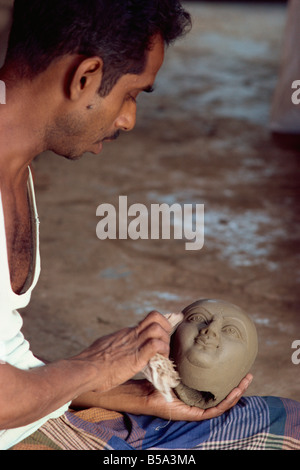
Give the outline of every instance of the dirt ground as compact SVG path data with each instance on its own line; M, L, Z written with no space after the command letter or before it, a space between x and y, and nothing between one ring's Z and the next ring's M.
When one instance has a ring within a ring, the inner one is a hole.
M37 200L41 223L42 274L30 305L24 311L24 332L36 354L51 360L75 354L98 337L138 321L153 308L165 313L179 310L198 298L222 298L237 304L246 309L257 325L259 337L259 353L253 369L254 379L247 393L251 395L276 395L300 400L300 366L292 362L292 342L300 339L299 289L299 151L279 147L272 139L268 128L271 103L278 77L280 56L286 13L284 5L269 5L210 4L200 2L187 5L194 18L194 27L189 36L168 50L164 66L157 80L155 93L140 98L136 130L106 145L101 156L88 155L74 163L48 152L38 157L35 163ZM99 240L96 235L96 207L105 202L117 207L120 194L128 197L128 204L141 203L150 208L153 203L205 204L205 240L202 250L190 251L185 249L185 240Z

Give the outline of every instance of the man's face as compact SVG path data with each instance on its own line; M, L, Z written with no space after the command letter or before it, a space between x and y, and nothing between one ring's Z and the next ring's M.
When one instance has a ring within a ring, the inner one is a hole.
M127 74L122 76L107 96L102 97L96 92L93 99L92 107L88 108L87 107L76 109L71 112L63 114L57 117L54 125L48 131L48 142L51 142L51 150L70 159L76 159L86 152L90 152L97 154L102 151L103 142L113 140L117 137L120 131L129 131L134 128L136 120L136 99L140 92L144 91L149 92L152 88L157 74L163 62L164 56L164 43L160 36L154 39L153 45L147 56L146 66L142 74L138 75L132 74Z

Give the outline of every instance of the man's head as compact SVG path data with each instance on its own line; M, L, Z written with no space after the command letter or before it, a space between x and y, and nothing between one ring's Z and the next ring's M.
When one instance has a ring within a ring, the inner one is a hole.
M9 41L6 60L16 62L19 73L31 78L46 69L52 61L64 55L77 54L87 57L99 56L103 61L103 76L99 93L103 96L107 95L121 75L129 73L138 75L143 71L146 61L146 53L151 46L152 38L160 33L164 43L168 45L183 34L190 25L190 16L182 7L179 0L26 0L15 0L12 26Z
M15 0L13 19L5 63L5 68L9 82L23 82L40 84L49 90L52 100L49 104L49 117L44 136L45 147L69 158L77 158L87 151L98 153L104 140L115 139L120 130L131 130L135 124L136 106L135 99L141 91L150 91L157 73L163 62L164 47L170 44L185 33L190 26L190 17L177 0Z
M248 315L240 308L230 303L220 300L212 300L204 299L191 304L183 310L184 318L177 328L172 339L171 353L181 380L181 384L177 390L178 395L186 402L203 408L213 406L225 398L232 389L237 386L242 379L249 371L255 359L257 352L257 332L254 324Z

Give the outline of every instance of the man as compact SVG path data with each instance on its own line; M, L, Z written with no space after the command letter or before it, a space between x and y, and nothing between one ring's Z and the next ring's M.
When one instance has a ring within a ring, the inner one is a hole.
M247 376L235 390L217 407L205 411L189 407L177 400L169 404L145 380L137 383L129 381L157 352L168 356L170 326L167 320L157 312L152 312L134 328L127 328L99 340L75 357L45 365L33 356L21 332L22 320L17 310L27 305L39 274L38 235L38 220L35 207L30 165L35 156L49 149L69 159L76 159L86 152L100 153L104 142L115 139L120 131L129 131L134 127L136 115L136 99L141 91L150 92L163 61L165 47L186 31L190 24L190 19L177 0L42 0L16 0L13 21L6 59L0 77L6 87L6 104L0 107L1 138L0 143L0 254L1 260L0 295L0 448L10 448L46 425L51 418L54 422L64 416L70 404L74 407L101 407L112 410L176 420L198 421L218 416L237 403L238 399L246 389L252 376Z

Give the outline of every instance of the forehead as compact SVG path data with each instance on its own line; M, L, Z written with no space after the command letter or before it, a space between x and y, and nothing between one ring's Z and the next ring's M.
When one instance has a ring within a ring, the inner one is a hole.
M190 313L194 313L201 312L206 313L210 315L235 316L242 318L248 318L247 314L241 309L237 306L228 302L221 300L200 300L191 304L182 311L185 316Z
M198 323L202 325L204 320L209 322L215 319L221 320L221 325L235 325L239 327L244 333L246 335L250 325L248 318L243 312L239 312L238 310L230 309L223 310L223 308L215 309L201 305L192 307L184 311L184 322L189 323L192 317L194 322Z
M145 69L144 73L157 74L163 63L164 59L164 42L161 36L157 35L152 40L150 49L147 53L147 56Z
M122 77L120 81L124 87L138 91L142 91L153 86L156 76L162 65L164 60L164 42L160 35L158 35L153 38L150 49L146 55L146 64L144 70L141 74L127 74Z

